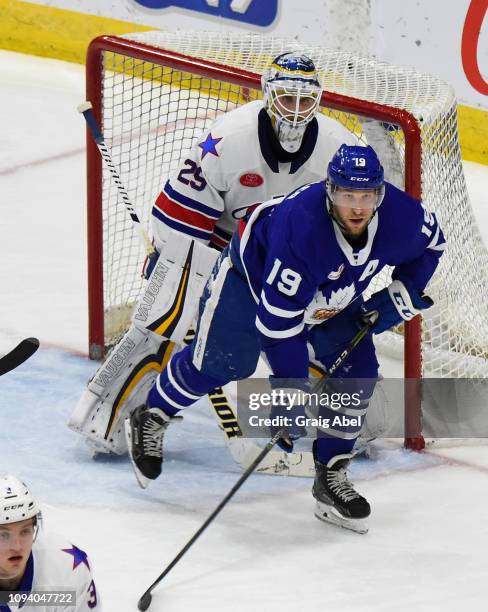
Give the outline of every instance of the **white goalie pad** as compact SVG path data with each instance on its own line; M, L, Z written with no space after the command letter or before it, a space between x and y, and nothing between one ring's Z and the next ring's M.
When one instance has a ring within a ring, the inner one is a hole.
M220 252L168 228L163 240L157 242L161 250L159 258L146 287L134 311L133 322L136 327L147 329L160 336L164 336L178 344L182 343L196 315L198 301Z
M195 317L199 299L214 265L220 253L167 227L167 232L158 243L160 255L143 294L137 304L130 329L118 343L90 381L68 422L68 427L86 437L90 446L95 453L106 453L125 454L127 448L124 433L124 421L137 406L145 402L151 386L173 353L183 341Z
M108 356L89 383L82 395L68 422L68 427L86 437L93 452L123 454L127 451L124 433L124 421L136 407L144 402L156 377L164 367L177 346L172 342L147 330L141 330L132 326Z

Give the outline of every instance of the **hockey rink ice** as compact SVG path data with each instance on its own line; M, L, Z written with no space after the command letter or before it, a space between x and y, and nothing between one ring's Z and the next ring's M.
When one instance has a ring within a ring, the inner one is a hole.
M138 598L180 550L239 477L241 470L233 461L209 405L204 401L188 411L182 424L170 429L165 442L163 476L145 491L138 487L127 457L92 461L81 438L64 426L96 364L87 360L85 122L75 109L84 99L84 66L1 51L0 60L1 155L0 160L0 356L26 336L38 336L42 347L30 361L0 379L0 473L13 473L24 479L42 503L45 530L60 532L89 554L105 612L135 612ZM155 591L150 611L277 612L285 609L308 612L429 612L462 610L486 611L488 590L488 445L432 449L420 454L403 450L398 443L383 441L376 446L376 459L357 459L351 470L351 479L372 505L369 534L359 535L319 522L314 516L310 479L254 474L216 520ZM488 244L488 167L465 162L469 192L481 232ZM402 364L389 360L381 364L386 375L402 377Z

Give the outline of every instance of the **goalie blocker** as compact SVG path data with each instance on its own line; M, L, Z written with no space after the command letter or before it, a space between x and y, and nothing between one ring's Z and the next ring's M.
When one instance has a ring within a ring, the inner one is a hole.
M212 269L219 255L217 251L168 228L159 245L160 256L150 276L145 290L135 308L130 328L114 348L92 378L79 401L68 422L68 427L86 437L95 452L123 454L127 451L123 424L134 408L144 400L157 375L166 364L176 346L182 343L196 314L198 301Z

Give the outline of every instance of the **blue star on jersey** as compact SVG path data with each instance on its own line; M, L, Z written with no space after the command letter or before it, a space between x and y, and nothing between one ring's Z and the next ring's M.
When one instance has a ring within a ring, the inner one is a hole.
M213 138L210 132L204 142L197 144L202 150L201 159L204 159L207 154L211 154L218 157L219 155L216 150L216 146L223 138Z
M83 563L89 569L90 569L86 553L74 545L73 544L71 549L62 549L63 551L73 556L73 570L75 570L79 565Z

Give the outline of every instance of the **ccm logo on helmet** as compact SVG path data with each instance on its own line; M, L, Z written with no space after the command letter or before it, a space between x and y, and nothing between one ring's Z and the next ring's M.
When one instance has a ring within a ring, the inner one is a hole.
M16 504L8 506L4 506L4 511L6 511L18 509L23 507L25 505L22 503L20 504Z
M243 186L252 187L256 187L260 186L264 183L264 179L258 174L254 173L246 173L242 175L239 180Z
M351 181L364 182L369 182L370 179L367 177L359 177L351 176L350 179Z

